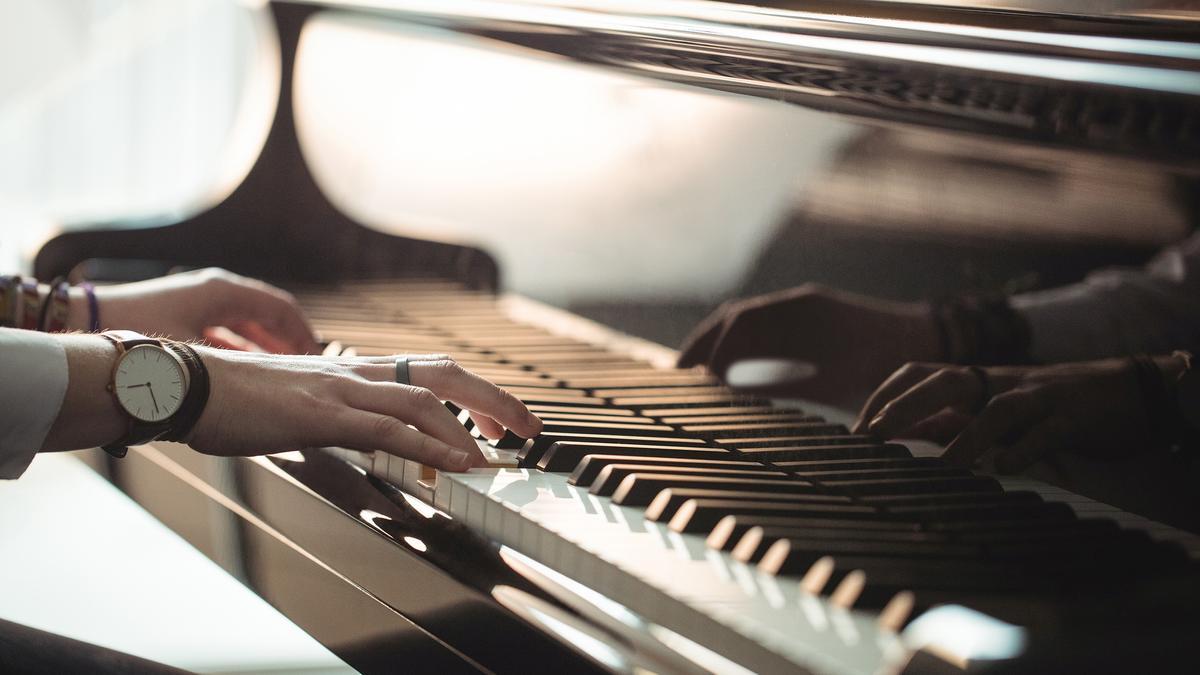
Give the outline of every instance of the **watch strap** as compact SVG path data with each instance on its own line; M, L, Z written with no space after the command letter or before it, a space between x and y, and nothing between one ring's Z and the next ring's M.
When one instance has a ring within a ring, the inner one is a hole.
M179 409L171 418L170 429L160 438L170 441L182 441L188 436L203 412L208 400L210 389L210 381L208 371L199 354L191 345L182 342L166 341L165 346L177 354L189 370L189 388Z

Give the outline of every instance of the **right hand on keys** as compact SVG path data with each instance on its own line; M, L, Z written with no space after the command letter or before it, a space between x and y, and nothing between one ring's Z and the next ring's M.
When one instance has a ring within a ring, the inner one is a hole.
M449 471L462 471L485 462L476 442L440 400L446 399L469 411L479 428L487 437L500 437L506 427L523 438L538 435L543 424L516 397L443 356L432 356L408 361L412 386L395 383L395 357L357 357L283 356L201 348L200 352L210 374L211 392L208 404L186 442L199 451L219 455L259 455L310 447L335 446L366 451L378 450Z

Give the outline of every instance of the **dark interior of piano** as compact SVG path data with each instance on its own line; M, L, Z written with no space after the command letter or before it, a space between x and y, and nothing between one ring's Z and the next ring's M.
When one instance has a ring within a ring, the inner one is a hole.
M84 84L25 83L0 111L0 151L11 143L0 201L85 190L67 161L107 162L88 148L116 148L157 171L171 204L146 193L121 201L116 177L56 214L25 262L33 276L108 285L216 266L292 292L332 358L441 354L512 393L545 423L538 436L489 439L466 408L446 402L486 456L488 467L449 473L382 451L325 446L252 457L215 457L166 440L131 447L124 459L87 449L78 458L331 653L340 667L360 672L876 673L1197 672L1189 640L1200 630L1200 470L1185 444L1152 450L1158 430L1118 456L1058 451L1013 474L944 459L943 443L879 437L854 418L878 384L906 361L939 361L1000 383L997 366L1168 354L1200 343L1200 10L1185 0L847 0L714 2L709 0L233 0L191 7L179 35L211 35L222 19L234 27L226 43L165 42L150 3L126 2L94 22L114 24L144 12L130 50L195 51L237 73L224 112L204 107L205 69L144 76L195 109L175 120L148 122L166 103L106 127L102 113L39 162L37 134L20 141L9 129L53 131L79 115L28 122L45 92ZM1028 316L1019 358L949 358L955 337L941 329L942 358L922 358L904 316L919 308L935 317L987 312L997 297ZM1075 302L1075 315L1053 304L1079 289L1119 290L1144 269L1170 288L1146 292L1128 326ZM814 304L852 297L901 319L832 325L838 313L755 313L762 297ZM718 361L716 353L741 335L721 315L743 310L760 352ZM214 127L212 148L176 139ZM138 88L115 77L119 98ZM845 364L825 354L859 351Z

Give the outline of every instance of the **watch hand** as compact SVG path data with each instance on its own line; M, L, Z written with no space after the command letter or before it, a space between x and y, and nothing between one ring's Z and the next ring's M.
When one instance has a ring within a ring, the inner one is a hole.
M156 401L156 398L153 393L153 390L149 383L147 383L146 386L147 387L154 405L155 411L157 413L159 412L159 408Z
M123 388L129 389L130 388L149 387L151 385L148 383L143 383L145 384L128 385L124 385Z

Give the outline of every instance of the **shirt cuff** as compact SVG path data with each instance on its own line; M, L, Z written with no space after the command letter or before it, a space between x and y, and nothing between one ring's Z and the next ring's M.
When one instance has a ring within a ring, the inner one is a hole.
M26 330L0 329L0 478L7 479L17 478L23 473L42 446L51 427L59 414L68 384L68 366L65 350L59 341L45 334Z
M1103 358L1122 352L1122 345L1128 340L1122 334L1121 326L1113 324L1109 304L1113 301L1083 284L1012 296L1011 307L1027 320L1030 328L1030 353L1035 362L1052 363Z

